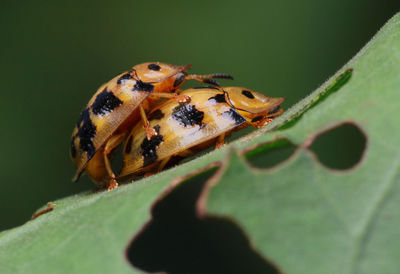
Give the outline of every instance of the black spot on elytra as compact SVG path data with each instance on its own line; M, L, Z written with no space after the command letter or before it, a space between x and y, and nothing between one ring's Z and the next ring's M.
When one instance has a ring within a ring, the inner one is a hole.
M213 103L226 103L225 95L223 94L217 94L216 96L212 97L211 97L207 100Z
M79 131L79 129L83 123L86 113L85 113L86 111L88 115L89 114L88 110L89 112L88 108L87 108L83 110L80 115L76 124L76 126L78 129ZM74 136L72 137L76 137L78 133Z
M164 117L164 113L161 113L163 112L159 109L157 109L157 110L149 114L151 115L148 116L148 120L150 121L155 120L159 120L163 118Z
M280 107L279 105L275 107L268 112L268 114L273 114L279 111Z
M250 91L246 90L242 90L242 94L247 97L251 99L252 99L256 98L254 96Z
M117 80L117 84L121 84L122 83L126 80L132 79L133 78L130 73L127 73L123 75Z
M96 133L96 128L93 124L90 118L89 110L87 107L81 114L79 119L78 122L78 130L77 137L79 137L79 145L80 149L81 149L87 153L88 160L92 158L95 152L95 148L93 144L93 139Z
M237 126L242 124L246 121L244 117L240 115L237 111L231 108L231 109L227 111L222 113L222 116L225 117L226 117L234 121Z
M158 71L162 68L158 65L153 63L151 64L149 64L148 67L149 69L154 71Z
M133 88L132 91L139 91L152 92L154 89L154 85L147 83L140 81L142 80L137 80L136 83Z
M185 74L181 72L182 73L178 73L176 76L176 80L175 78L174 85L172 86L176 87L180 85L185 79Z
M156 151L156 150L159 145L163 140L163 136L159 134L160 128L159 124L158 126L157 124L154 128L157 133L157 135L151 137L149 141L146 136L141 144L142 154L143 159L144 163L143 166L146 166L156 161L158 157Z
M255 122L259 121L265 117L262 115L259 116L257 116L251 120L251 122Z
M97 95L95 100L91 107L92 108L92 112L96 115L102 115L110 113L112 110L121 105L122 105L123 102L116 97L112 92L107 91L106 87L102 92Z
M72 158L75 158L76 156L76 148L74 143L75 139L75 137L73 137L71 141L70 147L70 151Z
M200 111L197 110L194 105L190 104L180 104L180 105L174 108L172 114L172 118L177 121L178 121L180 125L187 127L188 126L192 126L196 124L200 126L202 125L202 121L204 117L204 112Z
M132 146L133 135L131 135L128 140L125 147L125 153L128 154L130 153Z

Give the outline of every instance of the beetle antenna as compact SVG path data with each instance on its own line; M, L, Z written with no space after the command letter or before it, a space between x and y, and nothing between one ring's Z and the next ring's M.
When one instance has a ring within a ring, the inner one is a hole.
M201 82L208 84L210 84L214 86L218 86L218 87L220 86L219 82L216 82L218 81L211 79L207 79L208 78L204 79L201 79Z
M207 74L202 76L205 77L203 76L211 78L223 79L227 79L234 80L233 76L229 74L223 73L215 73L213 74Z

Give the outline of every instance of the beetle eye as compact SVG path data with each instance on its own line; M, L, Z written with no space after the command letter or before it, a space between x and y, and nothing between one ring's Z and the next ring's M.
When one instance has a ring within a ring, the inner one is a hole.
M280 105L277 106L271 109L268 113L269 115L274 114L280 110Z
M176 77L174 84L174 87L176 87L180 85L185 79L185 74L182 72L181 72L177 74Z

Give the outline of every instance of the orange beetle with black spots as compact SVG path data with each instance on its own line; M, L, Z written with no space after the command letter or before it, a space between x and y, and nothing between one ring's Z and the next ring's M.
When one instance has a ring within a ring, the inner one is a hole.
M248 126L261 127L271 122L273 118L282 114L283 110L280 106L285 98L273 98L246 88L238 87L225 87L223 88L197 88L187 89L179 94L191 97L191 102L177 102L173 100L166 100L152 109L149 114L149 126L156 131L157 135L148 139L140 121L131 131L123 148L123 168L118 178L125 179L162 170L172 157L176 156L185 157L216 144L216 148L223 146L225 137L230 135L232 131L241 129Z
M193 79L205 83L219 85L213 78L221 78L232 79L231 75L223 74L195 75L188 75L186 72L192 65L178 66L156 62L150 62L134 66L131 70L120 74L101 86L89 101L86 107L82 112L73 131L70 149L71 157L77 168L73 181L77 180L84 170L92 180L111 189L118 186L110 164L109 155L124 139L131 127L141 119L147 138L151 138L158 133L150 126L145 113L161 98L170 98L178 102L186 102L191 99L186 95L181 95L175 92L187 80Z

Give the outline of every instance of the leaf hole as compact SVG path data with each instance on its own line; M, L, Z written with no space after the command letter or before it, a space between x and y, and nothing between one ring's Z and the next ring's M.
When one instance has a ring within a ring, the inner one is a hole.
M353 68L349 68L342 73L331 83L322 91L313 98L311 100L308 104L303 107L303 109L298 112L293 116L289 117L289 121L287 122L278 129L282 130L287 129L293 127L302 117L305 113L311 109L325 100L326 98L340 89L346 84L347 84L351 77L353 72Z
M168 194L156 203L152 209L152 219L134 239L127 248L126 255L130 263L135 267L148 272L157 272L164 271L168 273L278 273L275 267L270 264L251 248L248 240L241 229L234 222L221 218L212 217L198 218L195 206L206 181L218 170L213 168L199 174L181 183Z
M245 152L245 156L248 162L253 166L259 168L271 168L281 163L289 158L293 154L297 147L288 140L286 139L279 139L274 141L259 145Z
M352 168L360 162L366 148L367 139L364 133L358 127L351 123L346 123L337 127L318 135L309 148L311 150L316 154L320 162L325 166L332 169L343 170Z

